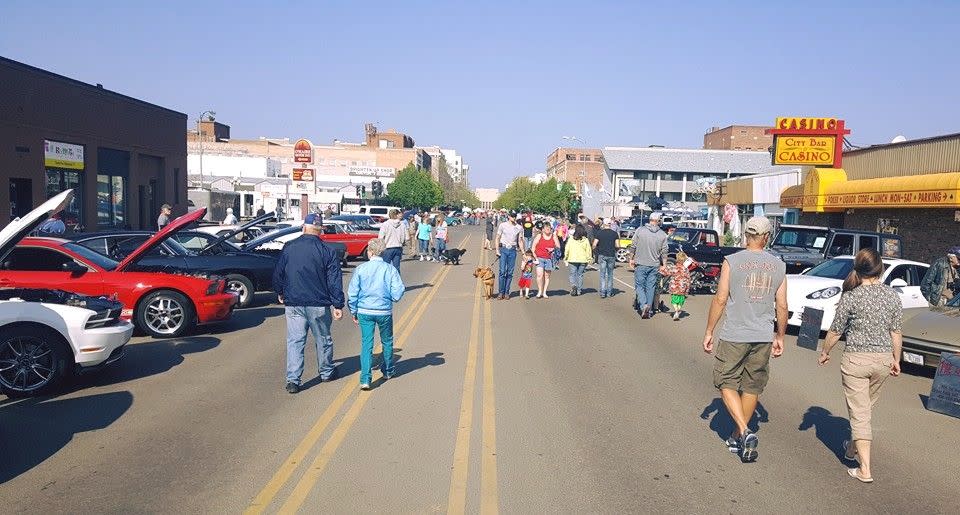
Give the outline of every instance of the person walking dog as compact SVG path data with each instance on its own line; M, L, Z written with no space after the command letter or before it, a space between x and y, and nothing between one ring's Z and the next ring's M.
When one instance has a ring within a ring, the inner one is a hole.
M500 261L499 266L498 284L499 300L508 300L510 296L510 291L516 260L518 247L521 253L527 250L523 243L522 234L522 229L516 222L516 214L511 212L506 220L498 226L496 237L497 248L496 253Z
M355 323L359 325L361 331L360 376L360 390L367 390L371 388L371 371L373 356L375 330L379 330L382 347L382 356L381 369L384 379L391 379L394 374L393 347L393 305L402 298L405 288L398 270L382 258L382 254L386 248L386 242L379 238L368 241L367 253L369 261L358 266L354 272L348 287L349 307Z
M305 217L301 236L285 244L273 273L273 283L280 302L285 305L287 340L286 391L295 395L300 389L300 381L304 367L304 353L308 330L314 337L321 381L328 381L338 377L333 362L333 341L331 333L332 320L341 320L344 303L341 267L335 251L318 237L323 232L321 215L312 212Z
M848 475L864 483L873 482L871 466L871 449L873 438L871 426L872 410L878 400L880 390L888 376L899 376L902 340L903 306L898 294L881 280L884 270L882 259L874 248L866 248L859 251L854 259L853 269L843 283L841 297L837 306L836 315L828 333L818 360L824 366L830 359L830 353L842 335L846 334L846 343L841 360L842 383L850 420L852 442L844 442L845 456L848 460L858 460L861 466L848 469Z

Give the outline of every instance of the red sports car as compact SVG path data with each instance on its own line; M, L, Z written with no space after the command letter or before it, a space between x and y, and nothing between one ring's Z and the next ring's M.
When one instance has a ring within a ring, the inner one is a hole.
M377 237L378 233L364 232L351 232L346 225L335 223L325 222L323 225L323 232L320 236L321 240L328 242L339 242L345 244L347 258L364 258L367 246L369 241Z
M204 216L206 209L201 209L178 218L150 238L119 263L71 241L57 238L24 238L0 266L0 287L59 289L92 296L115 296L124 305L120 318L131 319L138 328L155 337L175 337L181 335L193 326L228 319L239 298L235 294L224 292L224 279L172 270L162 273L137 270L137 261L152 251L164 240L177 230Z

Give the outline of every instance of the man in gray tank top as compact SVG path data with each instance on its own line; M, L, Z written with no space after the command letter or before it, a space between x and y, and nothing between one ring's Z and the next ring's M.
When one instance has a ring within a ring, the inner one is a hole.
M727 442L732 452L737 452L745 463L755 461L758 456L758 437L748 429L748 424L756 409L759 397L767 383L769 358L782 355L787 318L787 299L784 262L764 250L771 236L772 226L766 217L753 217L745 224L746 249L728 256L723 265L717 291L711 305L703 344L704 352L713 353L715 348L714 386L719 389L724 404L736 425L736 431ZM713 331L725 311L726 317L717 339Z

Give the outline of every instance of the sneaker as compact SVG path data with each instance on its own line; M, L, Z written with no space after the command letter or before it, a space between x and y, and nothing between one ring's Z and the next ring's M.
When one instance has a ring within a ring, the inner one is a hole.
M300 388L298 384L291 382L287 382L285 388L288 394L295 394L299 392Z
M424 256L420 255L422 256L419 256L419 261L424 261Z
M576 296L578 295L577 290L575 287L572 287L570 291L571 296Z
M383 379L385 380L389 380L391 379L396 375L392 373L390 374L383 374Z
M680 312L678 311L674 313L673 318L674 321L679 321L680 319Z
M607 298L607 294L603 293L600 293L599 296L602 299Z
M647 319L651 318L651 312L649 306L644 306L641 311L641 318L643 319Z
M740 442L738 438L732 436L725 441L729 451L734 454L738 454L739 456L740 450Z
M364 383L360 385L360 389L366 391L370 390L371 388L370 384L366 383Z
M758 451L757 451L759 440L756 434L748 431L746 431L741 439L740 459L744 463L751 463L756 461L758 457Z

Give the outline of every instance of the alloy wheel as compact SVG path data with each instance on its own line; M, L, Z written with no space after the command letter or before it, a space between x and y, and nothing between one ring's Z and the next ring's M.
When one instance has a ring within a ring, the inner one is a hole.
M145 321L154 332L161 334L172 334L178 331L185 321L185 312L183 306L175 299L162 295L155 298L146 306Z
M27 336L17 336L3 342L0 348L0 382L7 389L22 392L30 392L45 387L55 376L55 355L50 343L42 338Z
M238 280L229 280L226 284L225 289L227 292L236 294L239 298L239 302L241 305L245 305L250 294L249 290L243 282Z

